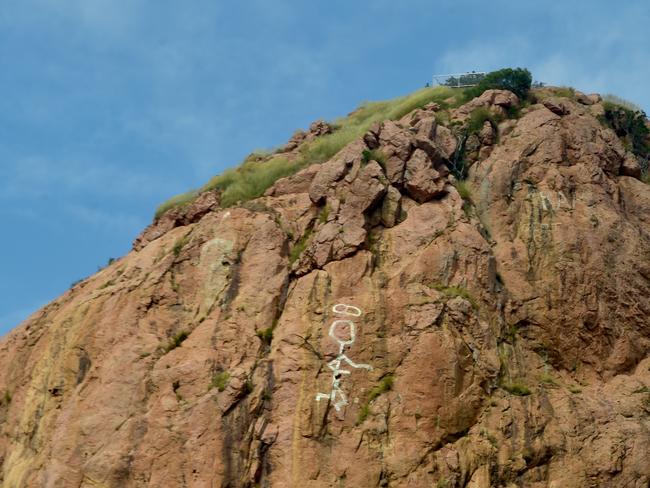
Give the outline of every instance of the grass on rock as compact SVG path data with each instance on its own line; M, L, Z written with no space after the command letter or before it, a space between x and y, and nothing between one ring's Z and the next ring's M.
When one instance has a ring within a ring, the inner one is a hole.
M438 103L447 108L450 99L457 98L460 104L460 91L447 87L435 87L421 89L409 95L386 101L364 103L349 115L334 122L334 131L330 134L319 137L302 145L299 149L299 157L291 160L280 154L273 155L253 154L239 166L214 177L203 187L174 197L160 205L155 214L155 219L160 218L168 210L190 204L203 192L216 190L222 192L220 206L226 208L259 197L279 179L294 174L310 164L325 162L353 140L363 135L374 123L399 119L413 110L432 102Z

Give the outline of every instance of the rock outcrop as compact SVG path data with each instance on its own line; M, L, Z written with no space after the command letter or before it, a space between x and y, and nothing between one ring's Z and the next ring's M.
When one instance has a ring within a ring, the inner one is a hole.
M446 126L435 103L397 120L379 123L323 165L314 165L278 182L262 197L233 208L220 208L218 192L207 193L190 205L164 215L138 238L132 252L79 284L34 315L0 342L1 483L3 487L460 487L647 487L650 479L650 188L639 180L638 163L612 131L598 122L599 97L547 98L495 126L488 122L465 143L473 155L467 181L460 183L451 174L458 152L457 123ZM510 92L490 91L447 115L462 125L476 108L485 107L505 117L520 101ZM316 123L310 132L317 138L332 129Z

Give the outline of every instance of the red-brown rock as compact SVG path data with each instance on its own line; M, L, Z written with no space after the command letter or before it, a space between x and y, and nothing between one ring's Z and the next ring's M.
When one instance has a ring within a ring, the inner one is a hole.
M203 194L193 205L170 211L141 234L133 251L74 287L0 340L0 483L4 487L198 487L432 487L646 487L650 482L650 186L638 180L638 163L616 135L596 119L598 105L562 98L530 106L520 118L502 122L498 139L489 122L471 142L480 156L465 181L451 184L446 164L456 145L452 130L436 123L427 109L378 125L325 162L278 181L263 197L234 208L219 209L218 193ZM491 110L515 102L507 91L481 97ZM386 168L362 155L370 147L387 155ZM453 117L471 114L467 106Z

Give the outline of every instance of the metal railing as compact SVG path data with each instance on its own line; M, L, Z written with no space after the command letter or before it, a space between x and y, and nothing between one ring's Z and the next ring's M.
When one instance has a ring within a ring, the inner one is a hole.
M485 77L486 73L482 72L471 71L462 73L433 75L432 79L433 85L446 86L454 88L462 88L475 86Z

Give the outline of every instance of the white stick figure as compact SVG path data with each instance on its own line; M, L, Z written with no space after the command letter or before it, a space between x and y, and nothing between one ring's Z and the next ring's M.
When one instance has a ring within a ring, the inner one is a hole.
M350 346L356 341L356 328L354 323L350 320L339 320L334 321L331 325L329 331L329 336L334 340L339 343L339 353L336 358L329 362L328 366L332 371L332 389L329 394L323 393L317 393L315 398L317 402L323 399L328 399L333 405L336 410L340 411L341 407L348 404L346 395L341 388L341 379L344 374L349 375L352 371L340 368L343 362L347 363L351 367L357 369L361 368L369 370L372 370L372 366L365 364L357 364L344 354L344 350L346 346ZM332 307L333 312L342 315L349 315L357 317L362 314L360 309L351 305L341 304L337 304ZM346 326L349 328L349 340L342 340L336 333L337 328Z

